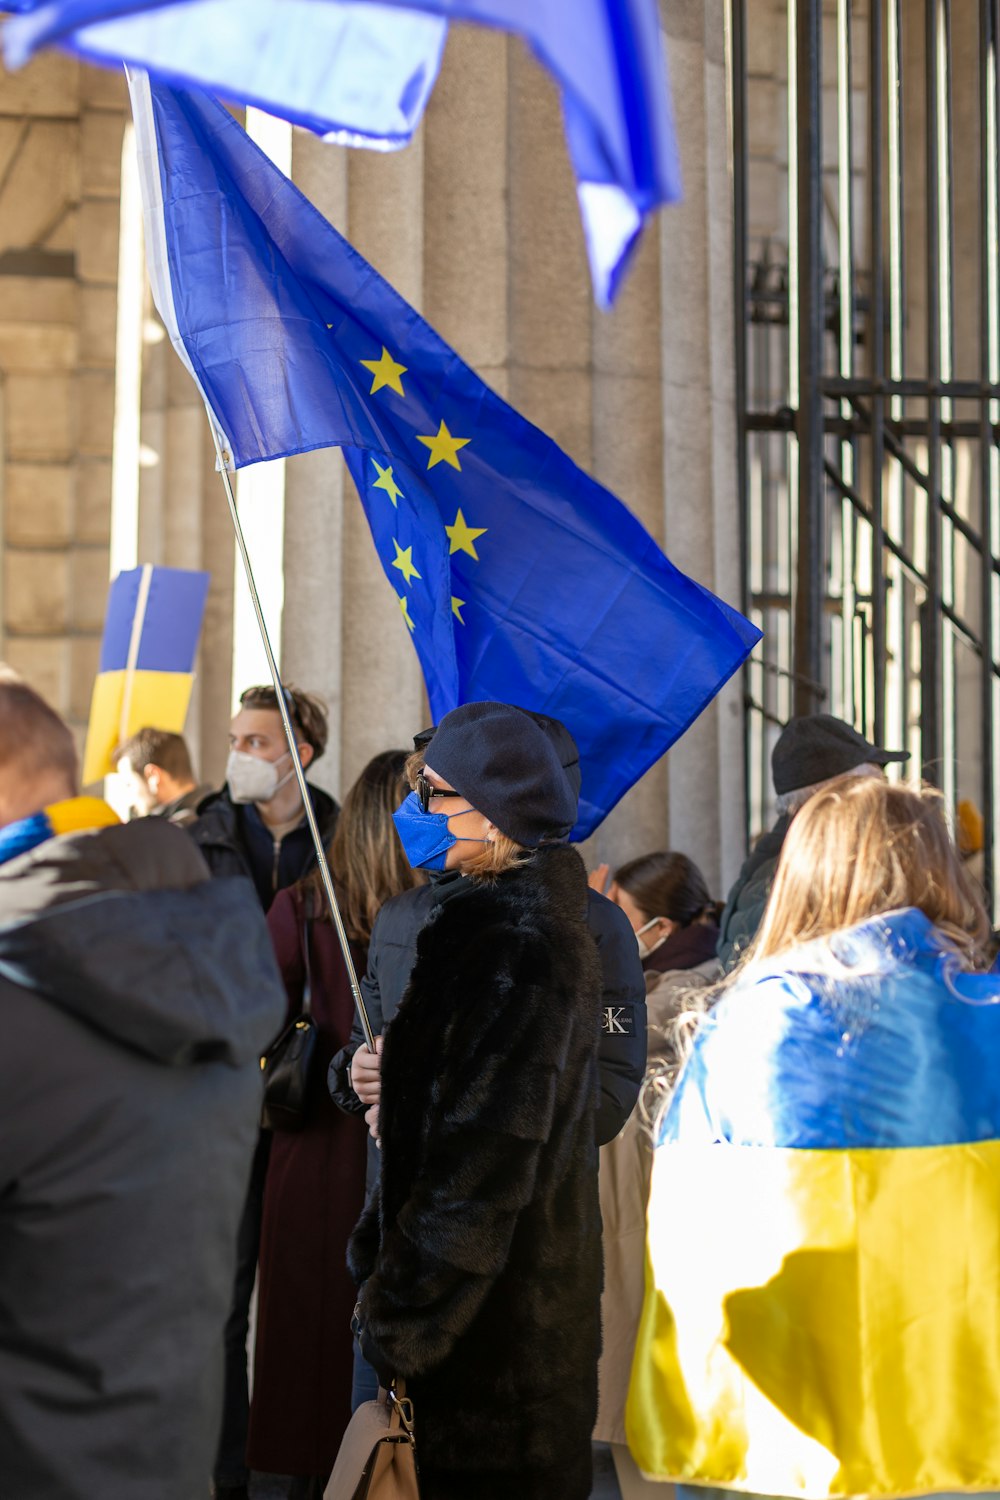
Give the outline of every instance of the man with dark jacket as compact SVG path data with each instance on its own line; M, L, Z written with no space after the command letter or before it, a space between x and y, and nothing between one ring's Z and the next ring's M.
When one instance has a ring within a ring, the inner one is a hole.
M772 774L779 816L773 827L756 842L730 891L720 924L717 954L726 971L733 969L755 937L764 913L784 839L795 813L820 787L844 774L883 775L886 764L908 760L909 751L886 751L872 744L848 723L826 713L792 718L779 735L772 752Z
M267 685L245 689L230 727L226 786L200 804L198 821L189 830L214 875L241 876L252 881L262 908L267 912L276 894L299 880L313 868L316 858L274 688ZM249 1392L246 1350L250 1310L259 1252L264 1189L270 1145L270 1134L261 1132L238 1233L236 1270L231 1309L225 1330L226 1374L222 1423L213 1475L216 1500L246 1500L249 1475L245 1461L249 1416ZM316 762L326 750L329 723L323 703L314 695L289 685L284 690L303 770ZM324 847L330 843L339 809L332 796L310 785L310 793Z
M209 785L197 785L189 750L182 734L145 725L116 748L113 757L116 771L125 786L134 817L161 817L181 827L190 827L197 820L197 808L211 791Z
M217 1433L222 1384L222 1331L231 1292L236 1227L243 1201L260 1109L259 1054L281 1022L286 1000L258 905L244 881L214 881L187 836L161 819L122 825L105 802L80 796L73 736L56 714L25 684L0 681L0 999L5 1021L0 1076L5 1122L0 1137L0 1492L6 1500L187 1500L201 1493Z
M269 685L245 689L230 727L226 785L200 803L198 820L190 830L214 874L243 875L253 880L265 913L279 890L288 887L308 873L315 863L315 854L275 692ZM325 751L329 732L325 708L317 696L287 685L287 702L303 770L316 763ZM311 798L324 846L330 842L339 809L333 798L319 788L310 786Z

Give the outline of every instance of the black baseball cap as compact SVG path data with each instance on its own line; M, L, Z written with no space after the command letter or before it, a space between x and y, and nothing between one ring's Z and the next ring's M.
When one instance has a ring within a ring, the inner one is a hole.
M873 744L846 722L828 713L792 718L782 731L772 751L772 774L775 793L781 795L834 778L865 764L884 765L908 761L910 752L904 750L888 751Z

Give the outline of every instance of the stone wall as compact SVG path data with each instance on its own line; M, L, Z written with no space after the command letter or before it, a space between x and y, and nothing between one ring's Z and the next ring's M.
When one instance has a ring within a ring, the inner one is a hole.
M2 516L2 574L0 578L1 655L44 692L80 731L85 727L107 591L113 424L119 181L125 93L118 75L85 69L66 58L52 54L16 76L0 76L0 512Z

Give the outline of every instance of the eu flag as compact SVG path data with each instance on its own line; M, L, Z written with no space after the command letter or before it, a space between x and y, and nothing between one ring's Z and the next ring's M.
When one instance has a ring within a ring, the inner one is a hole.
M123 59L175 85L202 87L263 108L342 143L392 149L406 144L418 124L437 77L449 20L466 21L504 29L522 37L558 83L597 299L611 303L647 215L680 196L680 175L656 0L574 0L559 4L525 0L215 0L25 0L29 13L4 30L7 66L18 67L42 45L57 43L95 62L117 64Z
M630 512L480 380L429 326L319 214L220 105L206 96L176 92L138 75L131 79L144 199L147 253L155 299L177 350L201 388L233 467L334 444L343 447L402 619L418 654L436 718L463 701L496 698L553 715L568 724L580 746L583 780L579 837L588 834L633 783L689 725L750 652L760 632L673 566Z

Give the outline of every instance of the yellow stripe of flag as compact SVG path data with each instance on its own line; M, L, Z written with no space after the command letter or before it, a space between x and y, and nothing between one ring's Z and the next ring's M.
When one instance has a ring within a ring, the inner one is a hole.
M650 1476L791 1496L887 1495L1000 1487L1000 1141L969 1144L886 1150L799 1150L719 1145L659 1147L655 1155L649 1222L647 1285L626 1416L629 1445L641 1469Z

